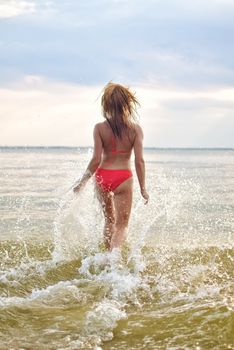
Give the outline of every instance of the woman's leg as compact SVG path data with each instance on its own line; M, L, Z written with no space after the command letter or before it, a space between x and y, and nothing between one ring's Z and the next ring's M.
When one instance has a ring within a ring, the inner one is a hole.
M114 206L113 193L111 192L105 192L100 189L98 185L96 185L96 189L97 197L102 207L105 219L104 232L103 231L104 237L104 242L107 249L110 249L110 244L112 236L114 232L115 226L114 228L115 220L115 210Z
M129 178L117 187L114 193L114 197L115 219L116 217L115 224L115 228L112 235L110 243L110 251L114 248L119 247L126 237L127 229L130 215L131 211L132 201L133 183L133 179Z

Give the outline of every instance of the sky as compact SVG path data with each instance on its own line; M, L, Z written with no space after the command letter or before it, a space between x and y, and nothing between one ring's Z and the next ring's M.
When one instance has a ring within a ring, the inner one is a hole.
M234 0L65 0L0 0L0 146L92 146L92 131L95 123L103 121L100 104L103 87L110 81L130 87L142 105L138 110L139 119L144 131L144 146L152 147L234 147L234 40Z

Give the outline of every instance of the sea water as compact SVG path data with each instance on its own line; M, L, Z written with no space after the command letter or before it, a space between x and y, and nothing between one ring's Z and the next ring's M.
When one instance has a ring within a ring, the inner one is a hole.
M104 250L102 231L104 218L94 191L94 185L92 179L79 195L74 195L71 189L72 184L82 175L92 154L91 148L0 148L0 212L1 216L0 237L0 349L42 350L47 349L107 349L233 349L233 251L234 239L233 218L234 196L234 151L230 149L145 149L147 189L150 195L150 202L146 206L141 198L135 173L134 178L134 194L132 212L127 239L121 251L114 249L111 253Z

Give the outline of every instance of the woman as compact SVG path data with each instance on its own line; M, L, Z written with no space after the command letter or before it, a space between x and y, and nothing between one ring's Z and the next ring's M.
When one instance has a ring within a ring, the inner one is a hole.
M132 93L127 87L110 82L105 86L103 95L101 101L103 114L105 119L104 122L96 124L94 128L94 147L93 156L88 166L86 171L73 191L77 193L82 189L92 175L95 173L95 184L98 198L102 206L105 218L104 235L104 241L107 249L111 250L121 245L125 238L132 205L133 179L130 164L131 151L134 149L135 159L135 167L142 195L145 200L145 204L148 203L149 197L145 187L145 165L143 157L143 133L141 127L135 122L134 115L136 111L136 106L140 104Z

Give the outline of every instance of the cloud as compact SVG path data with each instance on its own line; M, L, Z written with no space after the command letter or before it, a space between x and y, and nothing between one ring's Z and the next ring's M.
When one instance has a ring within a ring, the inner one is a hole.
M229 44L234 27L228 16L234 15L234 7L226 3L222 5L214 0L207 2L200 1L191 4L181 0L163 2L159 1L113 1L102 0L98 1L56 1L39 1L30 16L19 16L0 23L0 43L1 47L0 66L1 84L26 75L41 75L46 76L50 79L55 79L82 84L101 84L111 79L134 83L149 82L179 85L189 87L201 87L215 85L232 85L234 81L234 64L232 58L234 54L234 46ZM34 6L32 2L16 2L23 4Z
M101 113L100 100L103 86L98 84L94 86L73 84L48 80L41 76L25 76L23 80L0 90L0 102L1 106L0 123L0 135L1 145L51 145L88 146L92 145L92 130L95 123L103 120ZM233 140L229 129L234 126L231 105L234 106L234 87L230 89L217 88L191 91L178 88L168 88L161 86L136 85L132 87L142 106L139 110L140 119L145 135L145 146L166 147L233 147Z
M10 145L58 145L62 144L69 145L88 145L92 143L92 133L87 135L82 132L83 128L91 129L97 118L97 108L95 100L97 99L100 92L97 88L54 82L38 76L26 76L23 80L7 88L1 89L0 94L1 98L0 131L1 144Z
M27 14L34 13L35 11L35 3L31 1L11 0L1 0L0 5L0 18L8 18L18 16L23 14Z
M189 2L186 0L148 0L144 2L141 0L91 0L87 1L83 0L77 1L52 0L49 6L56 15L70 23L70 25L75 25L81 20L90 24L104 23L115 23L122 19L123 20L131 21L132 19L143 20L148 19L150 23L152 19L155 21L176 20L178 21L185 20L189 21L194 20L202 20L211 21L223 18L231 20L234 8L233 0L212 0L206 1L202 0L198 0L194 2Z
M90 103L90 98L94 100L104 84L110 80L135 87L142 98L141 114L145 132L147 145L164 146L216 146L224 144L229 145L233 143L229 131L232 124L231 119L233 104L234 68L234 47L231 43L234 29L234 2L230 0L198 0L192 3L185 0L95 0L85 1L37 0L0 1L0 45L1 53L0 57L1 121L1 143L12 144L49 144L87 145L92 143L92 136L88 136L95 120L100 117L99 102ZM218 136L221 129L223 136Z

